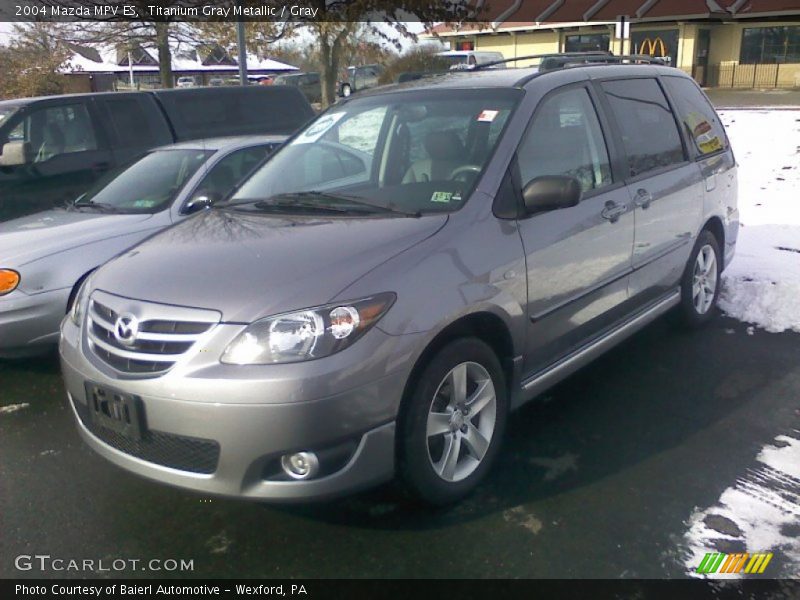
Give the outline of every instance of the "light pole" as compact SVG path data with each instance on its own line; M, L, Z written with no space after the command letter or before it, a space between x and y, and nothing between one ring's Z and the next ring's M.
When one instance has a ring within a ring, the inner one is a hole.
M245 23L241 20L237 22L237 32L238 54L239 71L240 85L248 85L247 74L247 58L246 51L245 28Z

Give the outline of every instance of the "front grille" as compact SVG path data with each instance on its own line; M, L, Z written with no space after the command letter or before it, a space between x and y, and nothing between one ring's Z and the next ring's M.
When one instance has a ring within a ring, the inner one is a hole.
M135 302L102 293L96 293L89 304L87 327L89 345L94 354L104 362L116 370L123 373L157 375L168 371L194 344L204 334L218 322L219 314L212 311ZM127 312L138 318L138 330L133 343L123 344L115 333L118 318ZM135 311L126 309L131 303L137 307ZM163 318L163 312L169 313L170 318Z
M212 474L216 471L220 452L219 443L213 440L189 437L152 430L143 431L141 440L133 440L105 427L97 425L91 418L88 407L73 398L72 403L83 425L96 437L105 443L126 454L149 462L179 470L200 474Z

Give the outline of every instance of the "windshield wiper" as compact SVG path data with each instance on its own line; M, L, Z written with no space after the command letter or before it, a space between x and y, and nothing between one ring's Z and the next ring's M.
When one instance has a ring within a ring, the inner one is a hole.
M256 209L268 211L270 210L283 211L302 210L306 211L309 210L322 212L345 213L352 213L353 210L338 206L314 203L313 202L297 201L286 202L267 200L260 200L251 202L241 203L239 205L248 204L252 204ZM234 204L232 208L237 207Z
M105 203L101 203L90 201L79 201L69 204L68 206L75 209L85 208L89 208L97 210L100 212L110 213L114 213L119 212L118 207Z
M411 212L402 210L393 206L374 203L368 201L360 197L319 191L305 191L279 194L270 199L245 202L238 204L246 204L253 203L256 208L290 208L294 207L301 208L312 208L334 212L360 212L351 207L342 206L342 203L349 204L370 209L374 211L399 214L416 217L422 216L419 212ZM290 201L280 201L284 198ZM322 203L318 200L328 200Z

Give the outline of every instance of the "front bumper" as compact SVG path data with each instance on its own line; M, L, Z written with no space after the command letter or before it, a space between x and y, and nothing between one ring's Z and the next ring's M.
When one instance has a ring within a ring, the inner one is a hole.
M14 358L42 353L58 343L59 324L65 313L70 291L69 287L61 290L56 290L29 295L16 291L0 299L0 358Z
M264 368L259 370L260 379L241 379L241 367L217 365L208 378L180 371L153 378L128 380L110 376L84 354L78 329L65 318L60 349L63 376L79 432L89 446L110 461L134 473L161 482L210 494L247 498L288 500L321 499L348 493L390 480L394 472L394 423L408 373L402 368L350 389L319 396L320 387L313 383L326 359L314 361L314 377L287 380L284 376L264 380ZM144 409L148 437L136 445L94 424L89 417L85 382L136 395ZM345 445L352 449L344 462L331 472L309 480L275 480L274 466L281 455L296 451L322 452ZM176 453L191 462L176 469ZM240 377L224 378L226 368ZM367 354L376 350L363 345L362 352ZM331 370L341 372L341 366L332 363ZM367 342L366 336L349 351ZM290 372L299 373L298 364Z

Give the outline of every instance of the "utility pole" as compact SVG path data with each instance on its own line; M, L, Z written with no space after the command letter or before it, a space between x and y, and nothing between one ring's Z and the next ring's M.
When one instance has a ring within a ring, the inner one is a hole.
M247 59L245 33L245 23L242 21L238 21L237 24L238 61L239 65L239 76L241 85L248 85L247 72Z

